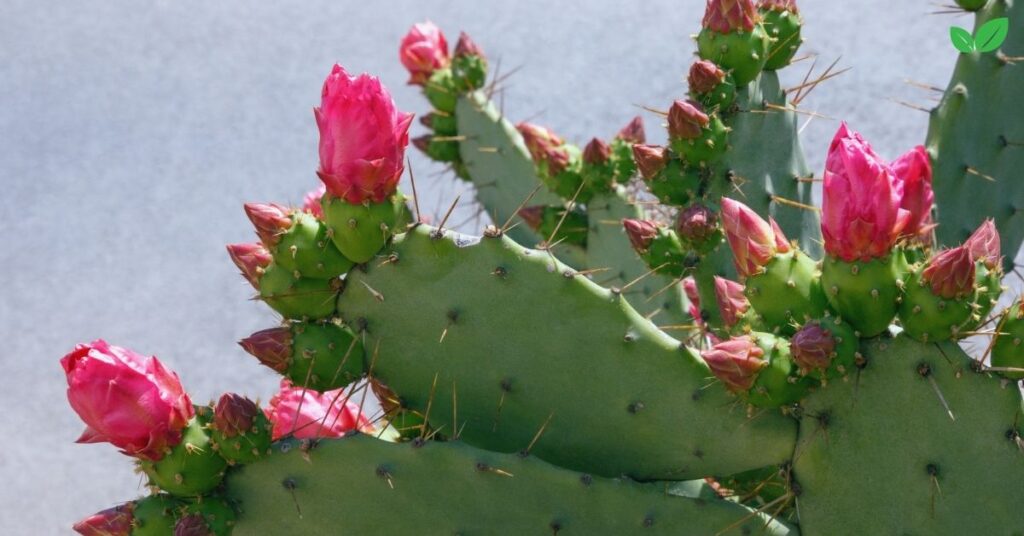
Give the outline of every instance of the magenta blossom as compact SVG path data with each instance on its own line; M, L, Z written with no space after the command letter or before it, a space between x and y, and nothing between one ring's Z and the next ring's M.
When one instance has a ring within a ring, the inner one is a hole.
M270 407L264 410L273 427L271 439L276 440L290 434L297 438L325 438L340 437L353 430L369 433L373 431L373 427L367 418L360 413L359 405L349 400L342 389L320 392L292 385L288 379L282 379L279 392L270 399Z
M842 123L832 142L826 164L821 225L826 253L847 262L866 261L888 255L908 222L910 213L900 208L900 199L892 169L881 160L862 137Z
M414 24L402 40L399 53L401 62L410 73L409 84L424 85L435 70L446 67L450 61L447 41L442 31L430 21Z
M168 370L154 357L145 357L124 348L110 345L101 339L87 344L80 344L60 360L68 381L67 395L71 406L88 427L77 442L83 443L108 442L120 448L126 454L149 460L160 460L169 449L180 442L182 431L194 414L194 409L176 374Z
M735 264L738 272L742 277L748 277L759 273L777 253L788 253L790 247L786 238L774 220L769 223L764 220L751 209L742 203L728 198L722 198L722 220L726 235L732 250Z
M320 134L319 152L320 160L318 175L331 195L343 199L352 204L359 204L368 201L379 203L395 192L404 167L404 154L408 141L408 133L413 116L397 110L390 94L377 78L364 74L357 77L350 76L341 66L335 65L323 86L321 106L313 109Z
M900 198L900 208L908 213L906 225L902 231L903 235L920 240L922 234L928 233L932 227L931 214L934 198L932 187L932 170L929 156L923 146L918 146L900 157L891 164L897 194Z

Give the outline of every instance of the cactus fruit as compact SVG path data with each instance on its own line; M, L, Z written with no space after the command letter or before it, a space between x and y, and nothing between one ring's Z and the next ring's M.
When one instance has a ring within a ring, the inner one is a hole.
M210 429L211 444L229 464L240 463L253 463L268 452L271 440L271 427L268 419L254 402L237 394L227 393L221 396L213 410L213 419Z
M298 384L305 385L317 391L328 391L349 385L360 377L364 366L365 353L362 344L349 329L331 322L295 322L285 326L260 331L238 342L240 346L255 357L263 364Z
M905 287L905 294L900 304L899 318L906 334L923 342L944 340L958 337L973 316L976 296L975 261L968 247L960 246L937 254L925 265L910 272Z
M762 24L771 40L770 48L764 70L778 70L790 64L802 42L801 32L802 22L795 0L761 0L758 4L759 11L762 17Z
M1024 326L1024 302L1019 300L1004 311L996 325L995 339L992 345L991 354L991 364L1003 375L1009 378L1017 380L1024 379Z
M222 481L227 463L217 452L212 443L208 428L212 418L209 408L200 408L196 416L183 431L181 442L171 448L169 452L158 461L139 460L140 469L149 477L151 483L170 494L181 497L196 496L202 495L214 489Z
M329 279L339 276L352 268L353 262L342 255L336 248L332 242L325 224L312 214L290 210L275 204L247 203L245 207L245 211L255 226L263 244L271 253L276 264L288 270L294 271L305 277L320 279Z
M713 62L705 60L698 60L692 64L687 78L691 96L702 104L705 108L723 110L729 109L735 101L737 89L732 77Z
M703 22L703 28L697 38L699 54L703 59L713 61L730 71L738 86L744 86L753 81L765 66L770 53L770 39L761 23L761 17L752 0L708 0Z
M165 494L155 494L139 500L134 503L131 536L168 536L173 534L179 513L183 505L182 501Z
M222 499L211 497L207 497L189 504L184 507L175 525L174 536L228 536L232 533L236 518L234 510L227 502Z
M716 114L706 115L700 104L692 101L675 100L669 110L668 117L668 126L671 146L672 150L680 155L691 165L703 167L716 160L727 148L728 129Z

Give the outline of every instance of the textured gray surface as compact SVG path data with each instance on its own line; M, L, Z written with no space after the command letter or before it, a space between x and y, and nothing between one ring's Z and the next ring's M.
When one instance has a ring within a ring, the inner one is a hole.
M403 109L424 113L426 104L406 80L396 56L397 42L411 23L430 16L454 38L465 28L503 68L524 67L509 80L505 108L511 118L535 117L573 140L613 133L644 105L663 108L684 91L681 80L694 47L686 37L698 29L702 0L631 2L526 0L498 3L411 0L399 2L264 2L171 0L77 3L46 0L3 0L0 11L0 232L5 244L0 250L0 340L4 341L0 382L2 503L0 525L7 534L64 534L74 519L140 493L140 478L132 474L129 461L106 445L74 445L82 426L64 400L64 383L57 360L77 342L99 337L158 356L177 371L198 401L231 389L267 398L277 382L234 344L237 339L276 321L269 309L247 300L251 293L223 252L224 243L254 238L240 207L245 200L297 201L315 183L316 131L311 111L332 61L381 76ZM886 100L892 98L927 104L930 93L904 85L905 78L944 86L956 54L947 41L947 25L969 19L925 15L935 7L925 0L844 2L802 1L807 23L805 52L820 52L819 69L838 56L854 70L818 88L804 105L832 117L845 117L889 157L924 139L926 115ZM435 166L410 150L425 212L443 212L459 188ZM818 172L835 122L816 118L804 132L809 161ZM655 117L646 114L652 139L664 139ZM787 80L796 84L810 62L791 68ZM472 216L467 196L452 222Z

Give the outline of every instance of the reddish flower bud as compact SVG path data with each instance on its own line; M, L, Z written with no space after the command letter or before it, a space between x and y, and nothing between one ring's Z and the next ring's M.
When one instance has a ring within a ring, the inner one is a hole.
M638 253L643 254L647 252L651 244L658 233L658 227L654 222L646 220L628 219L623 219L622 222L628 237L633 247Z
M98 512L72 525L73 530L84 536L130 536L133 528L133 516L134 504L130 502Z
M635 116L627 125L620 130L616 136L616 138L632 144L642 144L646 142L646 138L642 116Z
M531 229L538 230L542 224L546 207L542 205L537 205L535 206L525 207L519 210L517 214L524 220Z
M642 177L646 180L653 180L661 170L667 165L668 155L666 149L663 147L652 145L637 144L633 146L633 156Z
M454 51L454 56L458 57L465 56L477 56L483 58L484 56L481 48L471 39L469 35L464 32L461 32Z
M798 8L795 0L760 0L758 6L760 9L764 9L778 11L787 11L796 14L798 13Z
M232 244L227 246L227 250L231 259L240 270L243 276L258 290L260 280L264 270L272 262L272 257L269 251L260 243L253 243L249 244Z
M680 237L692 244L702 244L712 237L717 230L717 216L715 212L703 205L697 204L692 204L679 213L677 221L676 230Z
M946 299L961 298L969 295L974 291L975 275L975 262L970 250L965 244L961 246L943 251L933 256L922 273L922 281L930 285L933 294Z
M701 94L710 92L725 80L726 72L713 62L706 60L699 60L691 65L688 76L688 83L690 88L694 93Z
M752 31L759 20L759 15L755 6L753 0L708 0L702 26L720 33L726 34L735 31L748 32Z
M404 168L404 154L413 115L397 110L390 94L377 78L364 74L353 78L340 65L335 65L323 86L321 106L313 110L320 133L319 151L320 161L318 175L332 196L344 199L350 204L360 204L366 201L380 203L395 192Z
M245 203L244 210L255 227L260 240L268 247L272 247L279 241L280 235L285 232L292 226L291 209L275 203Z
M964 244L970 251L973 258L984 263L987 269L991 270L995 269L1001 265L1001 250L1000 237L992 219L987 219L971 235Z
M749 310L750 304L744 293L745 287L741 284L715 275L714 279L716 299L724 323L727 328L733 328L739 321L741 316Z
M304 197L303 207L305 211L313 215L319 219L323 219L323 211L321 201L326 192L326 188L322 183L319 187L306 193Z
M769 217L769 222L773 231L776 245L776 253L786 253L790 251L791 247L790 243L777 223L772 217Z
M794 360L803 370L821 370L829 368L837 343L831 332L816 323L808 323L795 333L791 340L791 353Z
M732 250L736 269L742 278L757 274L778 252L787 252L789 247L784 237L777 237L772 225L764 220L746 205L728 198L722 198L723 227Z
M345 397L344 388L321 393L308 389L293 386L289 380L283 379L280 385L280 391L273 396L265 413L273 425L272 436L274 441L290 434L299 439L314 438L336 438L356 429L368 433L373 432L373 427L368 419L360 413L359 406Z
M608 162L611 155L611 149L609 145L600 139L595 137L585 146L582 156L584 162L591 165L602 165Z
M711 349L702 352L702 356L714 375L725 384L727 388L735 392L747 391L752 387L760 370L767 362L763 360L764 352L748 335L716 343Z
M282 374L286 372L290 366L292 339L291 329L287 327L278 327L259 331L239 341L239 345L247 352L255 357L264 365Z
M225 393L219 399L214 411L214 424L217 430L227 437L234 437L251 431L255 420L261 411L255 403L247 398L233 393Z
M900 199L900 208L908 212L907 221L902 231L905 236L916 237L920 234L929 230L931 226L931 211L934 199L932 187L932 173L930 159L924 147L918 146L903 155L891 164L896 192Z
M414 24L402 40L399 53L401 62L410 73L409 84L424 85L435 70L445 67L449 64L448 46L444 35L439 28L430 21Z
M160 460L171 447L180 443L182 431L194 414L192 403L175 373L167 369L154 357L145 357L124 348L110 345L101 339L87 344L81 344L61 359L68 385L67 395L71 406L88 426L77 442L83 443L108 442L122 449L123 453L149 460Z
M426 134L412 139L411 142L416 148L425 154L427 154L431 142L433 137L434 136L430 134Z
M570 156L563 146L565 142L548 128L523 122L515 126L521 134L534 162L539 164L547 163L550 176L556 175L567 167L569 163Z
M174 536L215 536L215 534L210 528L203 516L197 513L182 516L176 523L174 530Z
M691 275L682 280L683 289L690 303L688 311L698 327L703 327L704 323L700 310L700 299L695 280Z
M695 139L701 137L702 129L708 125L710 121L709 117L702 111L700 104L693 101L680 99L673 102L668 113L668 130L671 137L681 139Z

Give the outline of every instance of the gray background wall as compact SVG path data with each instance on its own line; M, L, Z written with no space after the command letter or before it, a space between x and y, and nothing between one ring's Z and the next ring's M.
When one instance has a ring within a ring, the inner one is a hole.
M82 425L66 403L58 359L78 342L98 337L159 357L176 370L199 402L231 389L267 399L277 380L234 345L237 339L276 322L269 309L246 299L252 294L224 253L223 244L254 238L240 205L249 200L297 201L315 182L317 131L310 113L332 62L382 77L402 109L423 113L427 108L397 61L397 43L411 23L429 17L445 29L453 42L460 28L469 32L504 69L523 66L509 81L504 109L511 118L533 117L575 141L612 134L644 105L663 108L685 91L682 81L694 48L688 36L699 28L702 0L628 2L524 0L500 3L410 0L398 2L246 2L235 0L111 0L93 3L46 0L0 1L0 393L0 477L0 525L7 534L63 534L75 519L141 493L141 478L132 473L129 461L107 445L74 445ZM819 69L838 57L853 70L817 89L803 105L809 110L848 120L890 158L924 139L927 115L892 102L893 98L931 106L929 92L907 86L905 78L945 87L956 54L946 37L949 24L970 25L970 18L926 14L936 6L926 0L837 2L804 0L806 51L820 54ZM425 211L443 211L461 188L415 151L410 151ZM816 118L804 132L805 149L818 173L835 121ZM646 113L650 138L665 138L657 118ZM788 69L787 81L798 83L810 61ZM473 212L468 195L451 222L461 221Z

